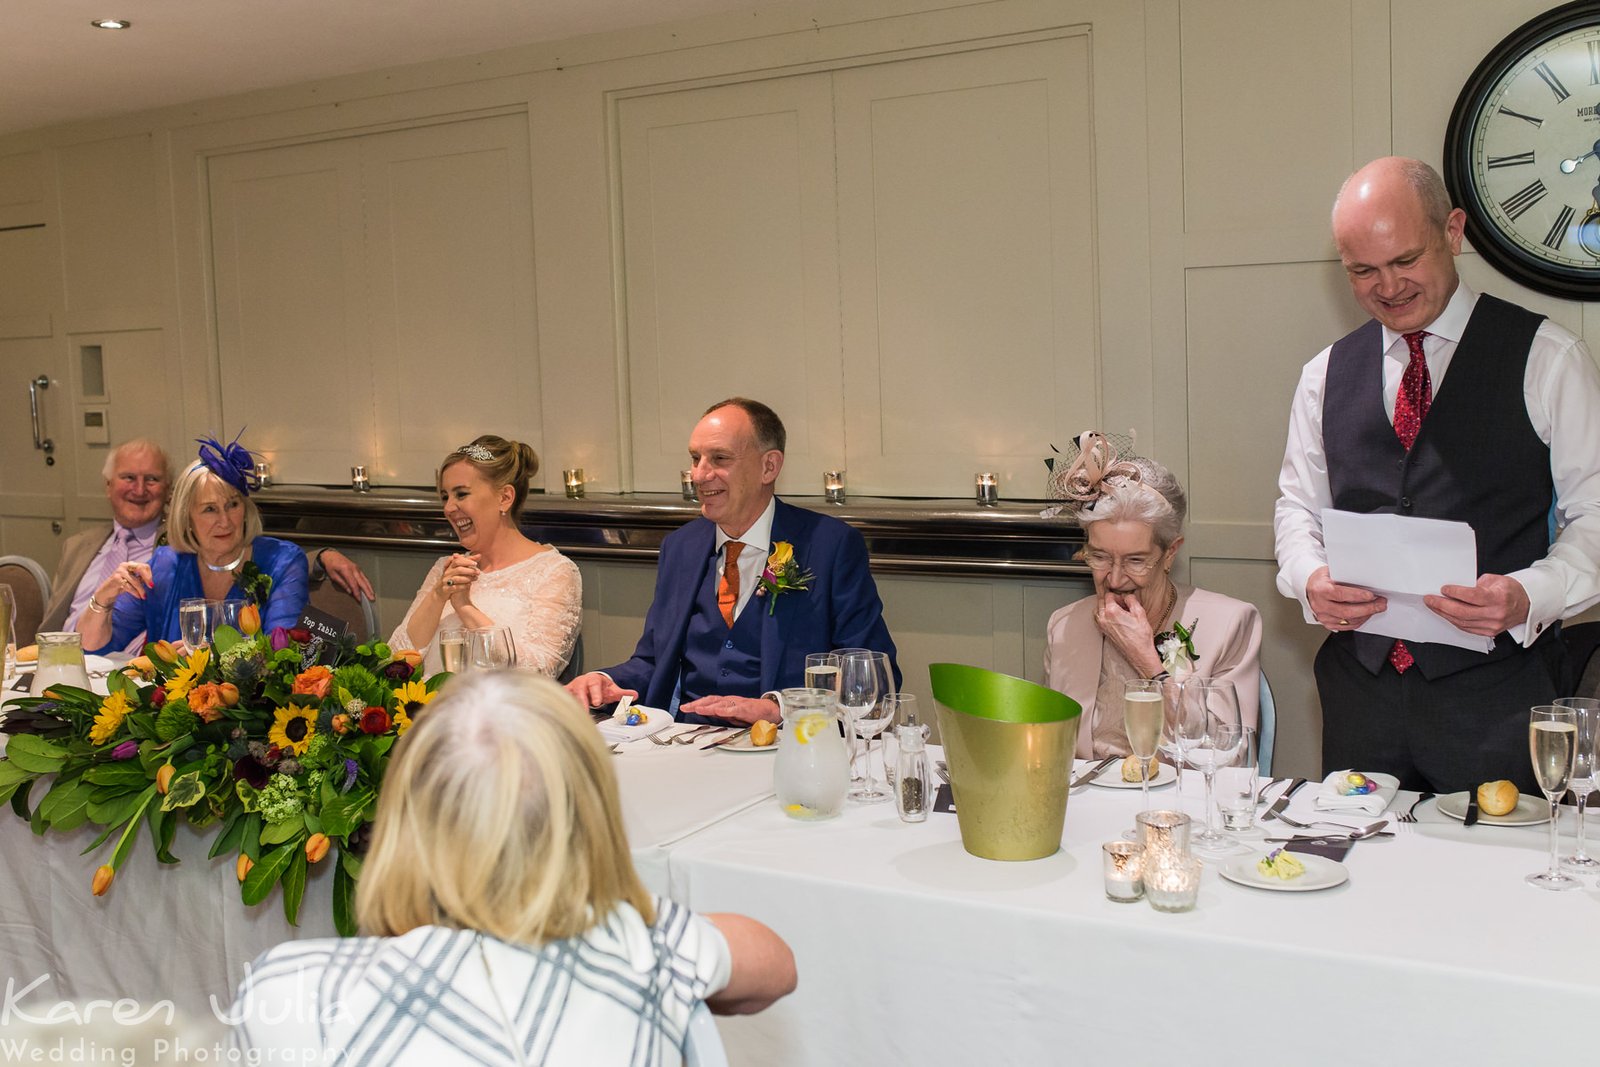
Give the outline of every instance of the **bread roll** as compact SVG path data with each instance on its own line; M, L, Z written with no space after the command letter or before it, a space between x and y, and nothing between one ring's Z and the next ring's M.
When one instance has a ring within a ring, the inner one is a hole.
M1506 815L1514 810L1519 800L1519 790L1510 780L1499 780L1479 785L1477 792L1478 804L1483 814L1497 816Z
M1121 777L1124 782L1135 783L1141 782L1144 778L1143 773L1142 760L1137 756L1129 755L1121 763ZM1157 772L1152 760L1151 774L1152 780Z
M38 653L38 648L37 644L31 644L20 647L15 650L15 661L18 663L33 663L37 661Z
M750 739L753 747L766 747L771 745L775 742L777 735L777 725L769 721L758 720L751 726Z

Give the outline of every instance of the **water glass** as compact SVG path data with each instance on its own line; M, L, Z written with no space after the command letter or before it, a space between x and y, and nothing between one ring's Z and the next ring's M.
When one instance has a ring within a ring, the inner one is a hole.
M499 669L513 667L517 664L517 655L511 629L506 626L491 626L468 630L468 661L473 669Z
M1578 733L1577 748L1573 773L1569 786L1575 802L1577 847L1574 853L1561 859L1562 868L1579 872L1593 872L1600 869L1600 863L1586 854L1585 811L1588 797L1600 784L1596 779L1596 746L1600 741L1600 699L1589 697L1566 697L1552 701L1555 706L1572 708L1575 712Z
M838 696L840 685L840 654L836 652L819 652L806 655L804 680L806 687L828 690Z
M248 601L230 599L230 600L208 601L209 609L210 635L214 636L216 629L226 626L240 632L240 614Z
M179 612L180 629L186 646L191 652L209 643L211 636L210 619L211 615L210 606L211 602L202 597L180 599Z
M1259 757L1257 731L1244 727L1237 752L1232 762L1217 769L1215 781L1216 800L1220 813L1224 831L1241 834L1253 831L1259 781Z

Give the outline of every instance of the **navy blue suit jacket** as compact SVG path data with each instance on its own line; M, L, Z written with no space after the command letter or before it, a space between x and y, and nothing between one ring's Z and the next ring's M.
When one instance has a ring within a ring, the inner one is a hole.
M755 692L716 694L755 697L767 691L804 685L805 655L848 647L867 648L888 653L899 685L900 677L895 647L882 617L882 603L870 572L867 548L860 533L840 520L787 504L777 499L771 540L791 543L798 566L814 575L808 589L778 594L775 607L763 596L752 596L744 610L761 613L760 686ZM642 705L668 709L678 684L689 620L697 590L709 579L716 555L715 524L701 516L667 536L662 543L655 592L639 644L629 661L603 670L622 688L638 691Z

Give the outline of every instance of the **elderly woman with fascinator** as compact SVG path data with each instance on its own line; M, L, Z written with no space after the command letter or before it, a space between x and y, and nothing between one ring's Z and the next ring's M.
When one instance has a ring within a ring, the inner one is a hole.
M233 1010L233 1051L250 1063L384 1064L388 1067L500 1064L667 1067L681 1063L687 1023L701 1001L720 1014L756 1013L796 988L795 958L780 936L755 919L733 914L701 914L645 890L632 863L611 756L580 703L552 680L518 671L478 671L450 680L399 742L384 781L371 840L356 892L356 910L365 938L292 940L267 951L248 968Z
M1080 557L1091 569L1095 594L1058 609L1048 621L1044 684L1072 697L1084 708L1077 753L1082 758L1129 754L1123 714L1123 685L1129 679L1157 677L1170 670L1234 683L1244 726L1257 727L1259 716L1259 654L1262 626L1255 606L1220 594L1173 582L1169 573L1182 541L1187 505L1184 491L1170 471L1155 461L1119 451L1107 437L1091 430L1078 439L1078 452L1052 481L1052 495L1066 502L1046 515L1067 511L1085 532L1087 544Z
M149 564L130 562L119 564L91 597L78 623L86 651L123 648L142 630L150 641L181 638L179 605L183 599L233 600L254 599L260 609L263 629L297 626L308 597L308 563L304 552L293 543L261 535L262 519L249 493L259 485L252 455L235 441L227 445L202 437L198 459L184 471L174 484L167 527L168 545L156 549Z
M392 646L425 649L424 670L431 674L443 669L437 637L443 629L507 626L512 632L518 666L558 676L571 656L581 624L581 576L576 566L556 549L525 537L518 525L532 476L538 472L538 459L531 446L485 434L443 458L437 482L443 510L464 551L435 561L406 615L389 640Z

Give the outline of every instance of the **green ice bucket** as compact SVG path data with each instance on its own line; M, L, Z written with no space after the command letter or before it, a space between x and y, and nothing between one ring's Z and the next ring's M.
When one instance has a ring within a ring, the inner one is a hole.
M1052 855L1060 847L1071 770L1082 708L1067 695L1022 679L971 666L943 663L930 665L930 675L963 845L972 855L995 860L1030 860Z

